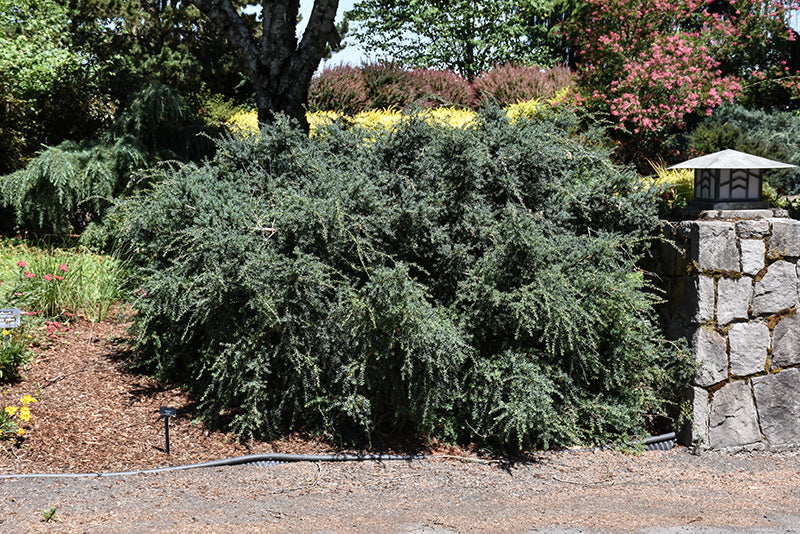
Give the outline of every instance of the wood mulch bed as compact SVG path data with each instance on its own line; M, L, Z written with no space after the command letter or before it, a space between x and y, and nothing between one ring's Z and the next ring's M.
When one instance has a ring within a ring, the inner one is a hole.
M0 442L0 474L21 473L87 473L137 470L202 462L251 454L280 452L309 454L339 452L332 446L313 437L296 434L277 441L240 443L231 435L210 429L197 420L196 400L181 388L165 386L154 379L126 371L131 354L127 329L129 324L124 315L119 314L102 323L93 324L82 317L51 333L45 326L34 336L36 357L23 372L24 379L12 384L0 384L0 406L17 405L22 395L32 395L39 401L30 405L32 416L30 423L26 424L24 437L16 442ZM170 419L170 455L165 452L164 419L159 415L160 407L177 408L177 416ZM443 453L466 453L437 447Z

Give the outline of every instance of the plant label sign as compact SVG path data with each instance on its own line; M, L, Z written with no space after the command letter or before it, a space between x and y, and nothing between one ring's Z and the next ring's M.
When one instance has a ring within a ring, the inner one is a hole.
M175 417L177 414L177 410L176 408L164 407L160 407L160 416L171 417Z
M0 329L15 328L20 325L20 308L14 308L12 309L0 309Z

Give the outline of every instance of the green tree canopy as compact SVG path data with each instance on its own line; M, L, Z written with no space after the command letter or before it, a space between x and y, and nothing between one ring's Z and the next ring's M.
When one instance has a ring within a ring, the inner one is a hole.
M361 0L347 15L347 19L356 22L349 31L363 44L367 51L399 61L410 67L426 67L449 68L470 79L496 64L513 63L551 65L565 58L560 39L551 31L571 8L572 0L504 0L496 1L444 0Z
M225 35L191 3L174 0L66 0L69 4L71 31L87 62L95 66L104 88L113 99L124 103L128 95L151 83L168 85L187 97L198 93L217 94L242 101L249 96L248 88L243 87L246 77L239 59L227 46ZM241 14L242 20L250 28L255 27L255 15ZM248 2L234 1L233 4L239 11Z
M33 1L29 0L0 0L0 108L3 112L0 116L0 173L7 172L22 165L28 154L46 135L37 124L41 115L46 113L50 96L57 93L66 85L81 77L82 66L81 59L71 48L71 42L67 28L69 20L67 10L56 0Z

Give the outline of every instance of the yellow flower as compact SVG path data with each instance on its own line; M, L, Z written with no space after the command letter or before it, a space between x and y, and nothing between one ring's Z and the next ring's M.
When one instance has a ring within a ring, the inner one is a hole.
M24 428L20 427L17 430L17 434L18 436L22 436L25 432Z
M14 406L9 406L5 408L5 412L10 416L13 417L17 412L18 408Z
M37 399L29 395L25 395L21 398L20 403L24 406L29 405L27 404L38 402Z
M4 337L10 335L10 331L7 329L3 329L2 333Z
M31 414L30 410L27 406L23 406L19 411L19 418L23 421L28 422L31 418Z

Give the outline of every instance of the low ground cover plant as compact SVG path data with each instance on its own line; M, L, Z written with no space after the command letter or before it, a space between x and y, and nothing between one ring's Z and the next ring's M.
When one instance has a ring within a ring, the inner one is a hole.
M28 346L25 339L20 334L8 329L2 329L2 341L0 341L0 383L5 382L11 382L20 378L22 368L28 364L32 357L32 352Z
M32 417L31 407L33 403L38 402L36 398L29 395L25 395L20 398L18 403L6 406L0 414L0 441L9 441L22 438L25 433L25 425L31 421Z
M220 144L215 158L205 164L164 167L156 173L152 190L130 199L122 206L122 233L134 255L134 279L138 288L136 330L144 368L166 380L183 382L199 396L203 417L246 438L268 436L301 428L360 445L396 432L480 443L505 450L607 441L643 432L648 416L673 416L691 367L686 353L663 339L652 319L653 297L635 263L657 223L656 190L644 186L635 172L612 165L605 150L571 136L577 121L571 114L510 120L495 107L479 114L474 122L458 129L411 115L390 129L374 130L335 120L311 138L283 119L256 135L231 137Z

